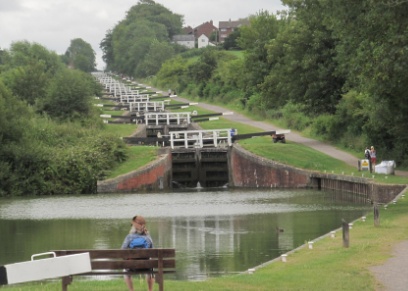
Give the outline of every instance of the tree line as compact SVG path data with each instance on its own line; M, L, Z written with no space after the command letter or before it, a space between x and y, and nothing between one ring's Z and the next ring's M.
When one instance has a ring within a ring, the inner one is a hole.
M149 79L154 85L175 90L179 93L227 103L241 104L242 108L272 120L279 119L292 129L307 131L318 137L362 152L366 145L375 145L380 159L395 159L399 165L408 165L408 136L406 132L408 100L406 96L408 39L408 0L363 0L359 1L303 0L282 0L289 9L275 15L263 10L249 17L250 25L242 27L232 35L225 45L197 50L188 50L171 42L172 36L182 31L183 17L150 0L142 0L129 10L125 18L107 32L100 44L108 70L134 77ZM22 41L13 43L9 49L0 51L0 195L46 195L70 193L92 193L96 191L96 180L104 178L111 167L127 158L127 151L122 141L103 130L104 126L91 102L92 96L100 94L101 88L88 73L95 69L95 54L91 46L81 39L74 39L64 55L59 56L39 44Z
M99 113L92 104L92 97L101 95L101 87L88 72L94 70L95 55L90 45L80 39L74 39L64 55L60 56L38 44L24 41L14 42L9 50L0 50L0 196L72 194L83 194L96 193L96 181L105 177L110 169L127 157L126 147L118 137L107 133L103 130L105 126L99 117Z
M380 159L395 160L399 165L408 166L408 135L405 128L408 123L407 71L408 37L408 0L363 0L359 1L303 0L281 0L288 9L275 15L263 10L250 17L250 25L242 27L227 39L226 43L215 48L188 51L178 50L170 41L173 34L180 30L182 17L149 0L143 0L130 9L125 19L108 32L101 46L108 69L138 78L147 78L156 85L165 88L172 88L181 94L192 95L211 101L240 103L245 109L264 116L269 119L281 119L290 129L305 130L318 137L361 152L363 156L365 146L375 145ZM241 54L232 53L226 49L231 47L241 49Z

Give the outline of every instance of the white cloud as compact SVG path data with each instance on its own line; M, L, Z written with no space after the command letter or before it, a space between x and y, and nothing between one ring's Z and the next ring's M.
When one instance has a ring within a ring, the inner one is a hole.
M91 44L97 55L98 68L102 68L104 64L101 59L102 53L99 47L100 42L105 36L107 30L111 29L120 21L125 18L127 11L139 1L132 0L13 0L0 0L0 48L9 49L11 42L25 40L38 43L59 54L63 54L69 46L72 39L80 38ZM274 13L278 10L284 9L279 0L255 0L251 1L243 0L159 0L155 2L161 4L173 12L184 16L185 24L195 27L207 21L213 20L215 26L218 26L219 21L234 20L255 14L262 10L267 10Z

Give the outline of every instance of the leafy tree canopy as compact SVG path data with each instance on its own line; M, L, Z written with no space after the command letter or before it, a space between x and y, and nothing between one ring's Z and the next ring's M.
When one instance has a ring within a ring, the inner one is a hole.
M165 44L164 42L170 43L173 35L180 33L182 26L183 18L181 15L175 14L163 6L151 0L142 0L136 5L130 8L124 20L120 21L113 29L108 31L105 37L100 44L103 54L103 58L107 65L107 69L111 70L131 76L145 77L158 72L158 61L162 62L167 59L173 56L172 50L165 54L159 59L156 60L152 67L146 68L147 64L152 64L152 56L156 56L158 48L157 43Z
M72 39L71 43L67 50L65 54L69 66L76 69L86 72L90 72L95 71L96 67L95 58L95 53L91 45L80 38Z

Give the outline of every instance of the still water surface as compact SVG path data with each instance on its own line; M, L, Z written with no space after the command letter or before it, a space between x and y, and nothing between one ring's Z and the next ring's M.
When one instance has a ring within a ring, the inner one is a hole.
M273 259L286 252L341 226L341 220L351 221L366 214L369 210L370 206L343 193L306 190L239 190L224 189L215 191L193 190L181 192L154 194L121 194L27 198L0 199L0 265L29 260L32 254L45 252L53 249L110 248L119 248L130 227L130 219L135 215L143 215L147 220L147 226L156 247L176 248L177 258L177 278L196 280L228 273L240 272Z

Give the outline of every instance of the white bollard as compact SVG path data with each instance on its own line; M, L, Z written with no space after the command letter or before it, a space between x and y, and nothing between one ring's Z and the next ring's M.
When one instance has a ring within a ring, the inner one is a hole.
M331 238L335 238L335 231L331 231L330 234Z
M366 216L362 216L362 218L361 218L364 223L366 220Z
M287 254L282 254L281 257L282 262L287 262Z
M309 241L308 244L309 249L313 249L313 244L314 242L313 241Z
M249 270L248 268L248 273L251 274L253 274L255 272L255 268L250 268Z
M349 229L352 229L353 223L349 223L348 226L349 224Z

